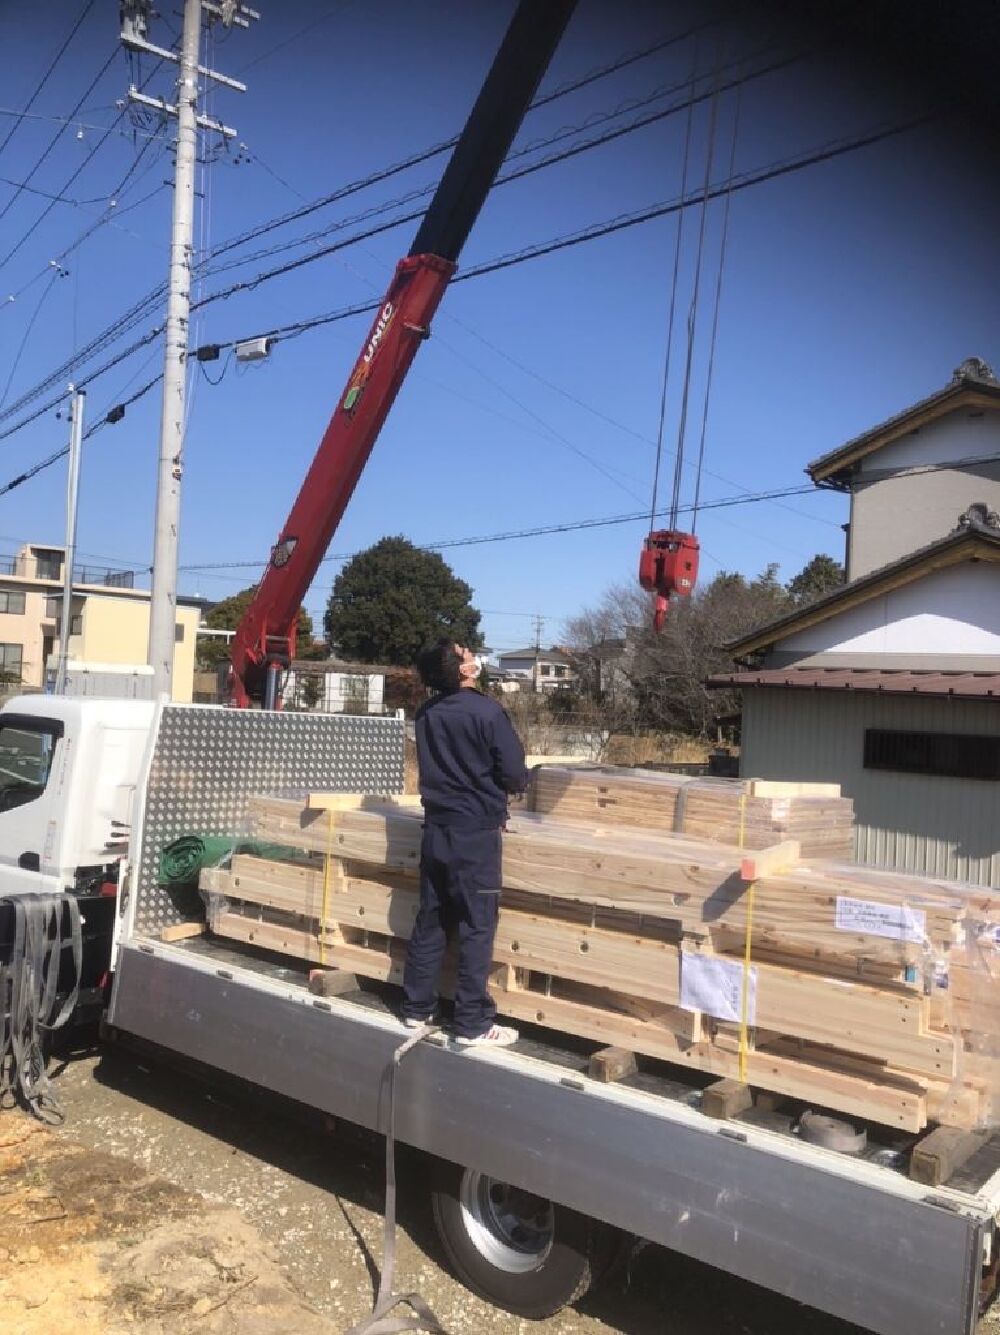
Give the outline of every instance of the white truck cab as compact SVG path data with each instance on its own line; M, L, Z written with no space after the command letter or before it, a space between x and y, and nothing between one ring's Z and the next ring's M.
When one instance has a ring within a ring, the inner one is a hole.
M67 697L35 694L12 698L0 711L0 898L20 892L72 890L84 895L99 893L108 868L125 855L133 813L133 802L155 711L151 701Z

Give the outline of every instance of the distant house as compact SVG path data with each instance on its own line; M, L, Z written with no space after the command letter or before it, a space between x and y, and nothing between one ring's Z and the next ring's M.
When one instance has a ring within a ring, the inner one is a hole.
M563 650L554 647L547 650L530 647L498 654L498 666L501 674L537 691L568 688L577 682L577 674L573 658Z
M849 492L848 584L742 638L730 646L739 666L709 684L742 688L742 773L768 778L839 782L856 807L858 859L871 864L1000 886L1000 385L987 366L975 360L963 364L945 388L812 464L807 471L817 481Z
M386 676L392 669L384 665L365 664L333 659L329 660L294 660L285 678L283 700L286 707L293 707L313 712L359 714L379 714L383 713Z
M0 688L6 693L44 690L54 679L60 648L65 548L26 542L13 555L0 557ZM75 677L87 676L89 683L77 682L81 689L93 689L97 682L110 691L112 681L145 678L145 689L151 689L151 676L131 670L147 661L151 591L135 587L135 571L73 565L68 651ZM177 597L172 689L174 700L188 702L192 699L196 637L204 604L201 599Z

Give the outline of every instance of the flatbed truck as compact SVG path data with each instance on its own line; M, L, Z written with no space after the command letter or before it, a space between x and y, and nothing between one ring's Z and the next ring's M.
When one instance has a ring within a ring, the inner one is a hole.
M971 1335L996 1281L1000 1182L1000 1138L991 1139L942 1187L928 1188L907 1175L909 1140L871 1127L866 1152L856 1157L804 1142L791 1119L757 1112L720 1123L701 1112L702 1079L655 1062L619 1083L590 1079L586 1043L530 1028L513 1050L467 1053L421 1041L397 1070L396 1138L434 1157L434 1214L444 1248L460 1278L481 1295L522 1315L543 1316L580 1297L622 1235L678 1251L882 1335ZM385 1131L385 1073L405 1035L387 989L365 986L332 998L312 994L305 965L197 931L206 916L200 894L165 890L157 875L160 849L181 833L248 835L247 801L254 794L290 795L316 791L402 791L405 724L397 718L241 711L218 707L32 696L13 700L0 714L0 898L35 891L80 893L84 919L103 901L114 906L107 1030L286 1096L337 1119ZM117 868L118 897L95 896L91 874L110 832L128 826L128 847ZM101 756L118 758L115 782L95 780ZM8 808L4 785L32 786ZM12 762L17 752L36 757L34 772Z

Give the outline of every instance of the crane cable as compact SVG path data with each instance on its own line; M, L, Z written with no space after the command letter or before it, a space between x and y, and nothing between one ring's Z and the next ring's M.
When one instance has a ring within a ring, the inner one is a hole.
M654 529L658 497L659 481L662 459L667 390L670 368L682 239L685 211L678 212L665 354L658 419L656 454L650 511L650 530ZM682 170L681 197L686 199L687 191L695 98L695 89L698 79L698 44L696 40L692 61Z
M720 250L709 351L696 473L691 526L692 535L696 533L700 501L701 484L705 452L708 419L715 360L723 281L727 252L730 212L735 174L735 165L742 104L742 87L737 87L736 94L731 146L724 206Z
M721 41L717 50L715 81L715 94L712 99L709 117L708 134L693 288L687 318L687 342L680 411L669 522L669 529L676 529L679 510L692 368L704 251L707 216L711 187L711 175L714 161L719 102L718 74L721 66L722 46Z

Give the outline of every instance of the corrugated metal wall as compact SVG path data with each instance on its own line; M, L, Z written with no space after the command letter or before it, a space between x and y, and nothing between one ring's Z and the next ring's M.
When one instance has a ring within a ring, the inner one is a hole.
M855 803L858 860L869 864L1000 887L1000 783L868 770L862 766L865 728L952 732L1000 736L1000 703L839 692L749 688L744 690L742 774L749 776L792 780L838 782Z

